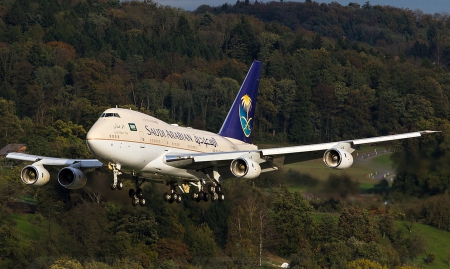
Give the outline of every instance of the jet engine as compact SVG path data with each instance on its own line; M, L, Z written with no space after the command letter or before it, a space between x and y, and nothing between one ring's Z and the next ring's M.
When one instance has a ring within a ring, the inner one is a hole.
M83 172L80 170L76 168L72 167L65 167L60 170L58 174L58 181L60 185L66 188L71 189L77 189L82 187L86 184L87 180Z
M249 159L243 158L237 158L232 161L230 167L231 171L233 175L240 178L251 179L255 178L259 176L261 172L261 168L259 164Z
M353 163L353 157L350 153L345 150L341 149L331 148L324 153L323 160L326 165L331 168L340 169L345 169L350 167Z
M25 167L24 167L21 172L21 178L24 184L31 185L40 186L45 185L50 180L50 176L48 171L41 165L29 165Z

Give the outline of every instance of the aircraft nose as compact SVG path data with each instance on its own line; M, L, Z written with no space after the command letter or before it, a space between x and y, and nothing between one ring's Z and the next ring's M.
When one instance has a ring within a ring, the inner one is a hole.
M95 156L97 155L96 145L96 141L101 137L97 127L96 129L96 124L94 124L91 128L86 135L86 144L91 153Z

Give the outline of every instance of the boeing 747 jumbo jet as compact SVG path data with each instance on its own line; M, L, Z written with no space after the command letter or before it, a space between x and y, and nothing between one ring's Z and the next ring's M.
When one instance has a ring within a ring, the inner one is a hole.
M98 159L73 159L55 158L18 153L8 153L7 158L33 162L22 169L21 178L26 185L42 186L50 180L49 173L44 166L48 165L65 166L58 172L58 181L64 188L77 189L83 187L88 182L84 173L89 169L107 167L112 171L113 179L111 189L123 189L123 183L119 176L131 175L136 188L128 190L133 206L146 204L140 186L147 180L165 183L171 189L163 195L165 201L171 203L175 202L180 203L182 198L181 193L189 192L192 199L198 201L223 201L225 197L220 183L225 179L232 178L254 179L264 172L278 170L273 162L273 158L284 157L284 164L309 160L322 157L326 166L337 169L349 168L353 162L352 153L358 145L416 137L435 131L421 131L394 135L327 143L266 149L259 149L251 143L251 136L254 124L254 116L262 63L258 61L254 61L218 134L167 123L148 115L128 109L112 108L105 110L87 133L86 141L89 151Z

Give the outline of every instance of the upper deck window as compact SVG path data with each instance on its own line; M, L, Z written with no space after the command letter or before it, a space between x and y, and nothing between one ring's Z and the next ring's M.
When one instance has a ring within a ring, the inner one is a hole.
M102 113L100 117L100 118L107 117L116 117L120 118L119 114L117 113Z

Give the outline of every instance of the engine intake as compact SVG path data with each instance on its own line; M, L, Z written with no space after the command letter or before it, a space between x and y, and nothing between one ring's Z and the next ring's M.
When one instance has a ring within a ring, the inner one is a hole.
M231 162L230 169L234 176L240 178L251 179L255 178L259 176L261 172L261 168L259 164L249 159L243 158L237 158Z
M46 184L50 180L50 176L48 171L41 165L28 165L23 168L21 172L21 179L24 183L28 185L41 186Z
M71 189L77 189L82 187L86 184L87 180L83 172L80 170L76 168L72 167L65 167L60 170L58 174L58 181L60 185L66 188Z
M324 153L323 160L326 165L331 168L340 169L345 169L350 167L353 163L353 156L348 152L342 149L331 148Z

